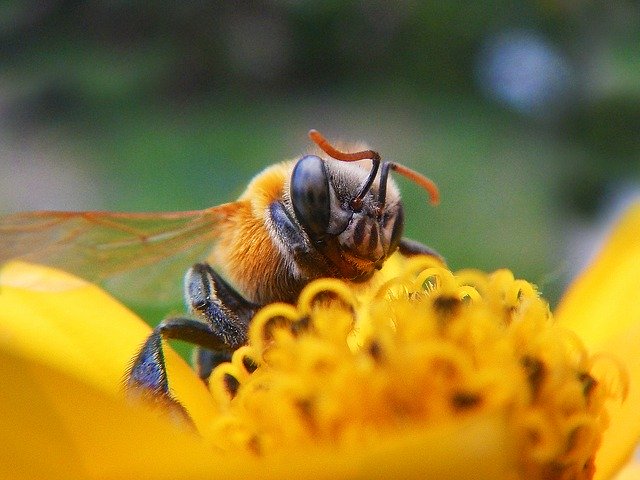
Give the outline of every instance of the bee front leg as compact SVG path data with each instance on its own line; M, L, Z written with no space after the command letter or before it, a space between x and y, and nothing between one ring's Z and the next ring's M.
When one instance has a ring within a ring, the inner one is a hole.
M222 338L213 331L210 326L200 321L184 317L172 317L164 320L153 330L134 359L131 367L126 377L126 390L131 394L150 398L154 401L174 407L178 410L183 410L181 405L172 396L169 388L162 343L162 339L177 339L189 342L207 348L223 351L229 348Z
M141 393L154 399L168 404L178 410L182 409L181 404L171 397L162 347L162 339L176 339L186 341L204 349L211 353L198 355L198 373L205 381L215 365L228 358L234 350L246 343L248 326L259 306L246 300L228 284L207 264L195 264L185 275L185 298L190 312L196 319L185 317L171 317L164 320L154 329L135 358L126 379L127 389L132 392Z

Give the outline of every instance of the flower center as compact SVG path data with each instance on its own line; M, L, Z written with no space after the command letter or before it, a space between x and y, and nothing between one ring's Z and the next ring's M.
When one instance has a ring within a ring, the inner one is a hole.
M222 413L215 420L210 433L211 441L228 452L246 451L261 455L313 445L341 448L361 447L407 427L427 428L494 411L506 412L517 455L517 474L523 478L592 478L593 462L607 418L603 402L613 394L610 370L624 383L624 375L609 367L606 377L597 373L598 358L589 355L574 334L555 325L547 303L540 297L534 286L503 270L490 274L469 270L453 273L424 258L407 260L403 274L371 293L355 295L348 285L336 279L324 279L311 283L302 293L297 306L276 303L263 308L254 319L249 332L250 344L236 351L231 362L218 366L212 375L210 386Z

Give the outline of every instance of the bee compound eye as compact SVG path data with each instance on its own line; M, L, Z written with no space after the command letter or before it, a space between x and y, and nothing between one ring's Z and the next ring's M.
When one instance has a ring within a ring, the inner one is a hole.
M293 170L290 185L291 200L295 215L298 221L310 237L315 240L326 234L330 220L330 204L329 181L324 162L321 158L314 155L308 155L303 157L298 161Z

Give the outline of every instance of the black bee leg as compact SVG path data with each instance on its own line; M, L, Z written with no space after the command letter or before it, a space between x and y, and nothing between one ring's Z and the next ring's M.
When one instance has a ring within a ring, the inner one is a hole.
M213 369L219 364L230 360L232 351L247 342L247 331L249 322L260 306L249 302L245 299L218 275L208 264L196 264L190 269L185 278L185 296L190 312L199 317L208 324L223 338L227 347L223 349L217 348L197 348L194 355L196 371L202 380L206 383Z
M439 253L427 246L419 242L406 238L402 238L399 244L398 250L402 254L406 256L425 255L433 256L442 262L446 263L443 257Z
M274 230L277 237L281 239L282 244L286 245L295 263L302 271L317 275L320 271L318 270L320 265L324 265L326 262L325 258L313 249L309 248L302 229L294 221L281 201L274 201L269 206L270 212L271 226ZM294 303L300 292L292 290L288 299L283 299ZM329 276L330 272L324 272Z
M196 319L181 317L173 317L164 320L154 329L134 361L127 378L127 386L134 390L144 390L155 396L171 399L162 349L162 339L175 339L187 341L211 352L209 353L198 353L197 372L203 380L207 379L215 365L229 358L232 352L247 341L247 332L249 323L259 306L247 301L228 284L207 264L195 264L185 275L185 298L189 311Z
M208 384L209 377L215 367L222 363L231 361L232 352L228 351L215 351L200 347L194 348L193 361L194 368L200 379L206 384Z
M129 396L134 397L140 397L159 405L179 419L191 425L191 420L185 409L170 393L162 345L162 339L177 339L189 342L210 349L227 352L229 348L222 337L212 330L209 325L197 320L181 317L172 317L161 322L153 331L134 360L126 378L126 389Z
M200 343L196 343L200 346L218 351L233 351L247 342L248 325L260 306L246 300L225 281L206 262L192 266L185 276L185 299L190 313L207 324L213 334L223 342L225 348L210 347Z

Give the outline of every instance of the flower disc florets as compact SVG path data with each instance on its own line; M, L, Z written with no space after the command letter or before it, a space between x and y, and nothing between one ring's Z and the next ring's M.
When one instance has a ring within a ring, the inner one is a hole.
M210 386L222 413L211 427L217 446L228 451L246 451L261 455L316 445L338 448L362 448L403 428L428 428L492 412L503 412L508 419L509 437L513 439L515 477L591 479L595 454L607 421L603 401L613 394L611 376L604 377L597 368L598 359L587 353L576 335L555 325L548 306L533 286L502 269L491 274L468 270L453 273L423 257L405 263L402 274L373 291L355 294L346 283L331 278L311 283L302 294L297 305L271 304L260 311L251 324L249 345L236 350L231 363L221 364L213 373Z

